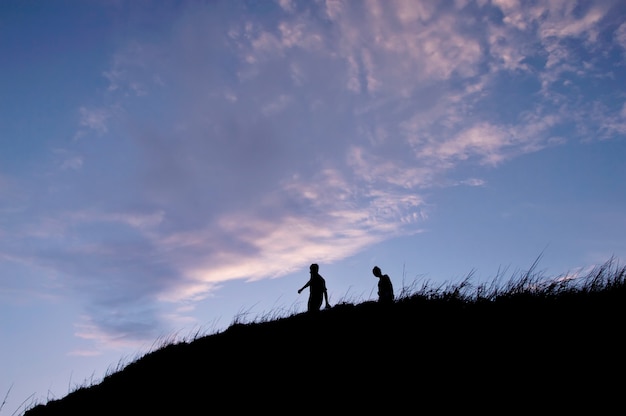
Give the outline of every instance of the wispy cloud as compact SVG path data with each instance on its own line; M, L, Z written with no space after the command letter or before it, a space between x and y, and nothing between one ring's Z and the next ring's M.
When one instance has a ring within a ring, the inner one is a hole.
M108 133L108 128L107 123L111 115L108 110L102 109L90 109L83 107L79 108L80 116L80 126L93 130L101 134Z
M617 43L621 48L626 50L626 23L622 23L619 27L614 33L614 37Z

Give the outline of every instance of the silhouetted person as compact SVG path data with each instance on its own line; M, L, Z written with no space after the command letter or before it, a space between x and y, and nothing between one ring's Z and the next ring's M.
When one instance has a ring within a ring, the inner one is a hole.
M393 287L390 278L387 274L382 274L381 269L377 266L375 266L372 271L373 275L379 278L378 285L378 298L379 303L385 304L389 304L393 302L394 298Z
M325 307L327 309L331 307L328 301L328 297L326 285L324 278L318 273L319 268L318 264L310 264L310 279L303 287L298 290L299 295L305 288L309 287L310 293L308 303L308 312L315 312L320 310L323 301L324 299L326 304Z

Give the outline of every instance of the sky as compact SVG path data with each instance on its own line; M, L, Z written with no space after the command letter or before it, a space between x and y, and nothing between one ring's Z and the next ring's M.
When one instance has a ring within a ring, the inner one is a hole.
M377 279L370 271L376 264L391 277L396 295L421 285L449 285L471 276L474 282L513 277L539 262L535 272L552 277L574 276L614 258L619 264L626 256L626 83L626 5L623 1L519 0L319 0L297 1L4 0L0 2L0 399L0 414L20 414L28 405L61 398L78 387L92 384L159 346L221 331L234 322L251 322L305 312L308 294L296 292L308 279L309 264L318 262L332 304L375 300Z

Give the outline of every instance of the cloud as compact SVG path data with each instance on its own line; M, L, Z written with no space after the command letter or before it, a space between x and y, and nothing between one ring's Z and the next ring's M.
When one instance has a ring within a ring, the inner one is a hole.
M61 171L77 171L81 169L83 165L84 161L84 157L70 150L64 149L54 149L53 152L57 160L57 164Z
M615 32L614 36L616 41L621 48L626 50L626 23L622 23L619 27Z
M101 134L107 133L108 129L107 122L111 115L107 110L103 109L88 109L84 107L79 108L80 116L80 126L93 130Z
M499 150L507 144L506 134L495 127L487 124L479 124L462 131L457 135L449 140L443 141L433 141L423 146L419 153L419 157L427 159L436 159L447 161L451 159L464 160L474 154L484 156L483 162L496 163L500 160Z
M552 3L547 5L546 13L548 17L541 23L540 35L542 39L557 37L555 38L565 39L571 37L583 37L592 42L596 41L598 34L598 29L597 25L609 9L605 6L595 4L585 10L583 15L578 17L579 12L576 9L577 4L569 2L570 3Z
M163 325L157 325L153 322L146 321L146 314L142 314L137 307L133 309L125 308L123 315L119 310L93 311L89 314L83 314L75 325L74 335L78 338L87 342L90 347L70 351L68 355L79 356L97 356L102 354L102 350L107 349L121 350L127 348L137 349L143 345L146 340L155 339L162 335L157 328Z
M52 176L34 224L4 228L0 254L49 271L82 296L90 314L77 331L79 337L113 345L134 335L151 340L158 325L186 321L185 309L172 313L167 309L209 298L228 280L250 281L283 276L308 265L312 258L326 262L343 259L384 240L420 232L429 215L423 190L441 186L482 186L485 182L474 172L466 177L464 168L472 165L497 166L519 155L576 139L581 131L570 132L570 126L587 114L585 82L595 67L582 65L575 54L598 47L612 36L600 36L608 10L595 7L574 9L565 2L536 2L525 8L517 1L472 2L338 1L308 2L282 1L263 5L235 2L193 3L171 15L159 36L139 37L118 49L102 72L108 86L98 104L79 106L79 130L98 134L104 140L80 141L56 155L57 166L80 174ZM623 101L611 96L608 117L586 119L592 128L623 133ZM623 26L610 28L617 45L624 46ZM567 100L561 90L565 73L574 98Z
M83 164L83 158L80 156L74 156L64 160L61 164L61 169L64 170L77 170L81 168Z

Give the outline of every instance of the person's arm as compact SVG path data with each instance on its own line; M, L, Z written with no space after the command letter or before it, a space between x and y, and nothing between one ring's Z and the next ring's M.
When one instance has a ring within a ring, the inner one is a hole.
M331 307L328 300L328 296L326 288L324 288L324 292L323 292L326 305L326 308L330 308Z
M394 299L394 295L393 286L390 278L387 274L386 276L385 274L388 285L389 294L391 299Z
M305 288L309 286L311 282L310 283L310 279L303 287L298 290L299 295Z

